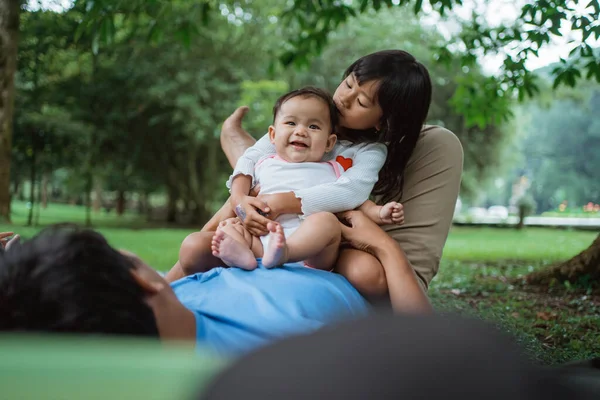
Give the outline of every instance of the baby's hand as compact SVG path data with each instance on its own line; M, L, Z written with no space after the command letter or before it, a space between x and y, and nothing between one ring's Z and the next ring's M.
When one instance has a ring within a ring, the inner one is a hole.
M404 214L403 205L397 202L389 202L380 208L379 216L383 224L404 224Z

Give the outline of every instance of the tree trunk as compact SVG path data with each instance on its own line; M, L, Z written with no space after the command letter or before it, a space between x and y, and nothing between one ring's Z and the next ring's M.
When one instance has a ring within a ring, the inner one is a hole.
M125 196L125 192L121 190L120 189L117 193L116 206L116 212L118 216L122 216L124 214L125 208L125 203L126 199Z
M174 187L170 186L169 185L168 192L167 217L166 218L168 223L175 223L177 214L177 202L178 198L177 191Z
M34 217L33 226L38 226L39 224L40 212L41 214L40 206L42 202L42 182L43 178L42 180L38 181L37 200L36 204ZM32 209L34 208L32 205Z
M140 205L144 208L140 209L140 214L146 216L147 221L151 221L152 217L152 206L150 200L150 193L148 192L143 192L141 196L141 201Z
M11 193L11 198L14 197L16 197L19 191L20 187L20 180L19 178L15 178L14 180L13 178Z
M522 206L518 208L519 212L519 218L517 226L516 224L516 229L518 230L522 230L524 226L524 223L526 215L525 210Z
M14 97L14 77L17 65L17 48L19 37L19 26L20 0L2 0L0 4L0 218L10 222L10 174Z
M594 282L600 280L600 233L592 244L586 249L566 262L529 274L526 278L528 283L533 284L547 285L551 283L555 280L559 282L569 281L571 283L575 283L581 278L587 275Z
M146 192L140 192L142 193L138 193L138 196L137 211L139 215L144 215L146 212L148 205L148 193Z
M30 171L30 185L29 204L29 208L27 226L32 226L35 201L35 185L37 176L36 165L36 145L35 141L36 135L32 130L31 136L31 140L32 150L30 162L31 162Z
M101 210L103 201L102 202L103 187L101 179L100 180L97 176L94 182L94 192L93 207L93 211L98 214Z
M41 198L40 199L40 203L42 208L45 209L47 208L48 198L48 187L49 181L48 172L44 172L42 176L42 179L40 193Z
M88 172L86 177L85 200L86 211L85 226L90 228L92 225L91 215L92 205L92 199L91 197L93 185L93 178L91 172Z

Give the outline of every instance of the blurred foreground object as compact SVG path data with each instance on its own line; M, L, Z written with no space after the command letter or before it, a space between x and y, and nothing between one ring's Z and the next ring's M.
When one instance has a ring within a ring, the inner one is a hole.
M157 341L141 339L81 338L74 336L61 337L0 335L0 398L24 400L58 399L65 400L109 400L132 399L157 400L162 399L175 400L192 398L225 363L221 360L207 356L199 356L188 346L166 345Z
M441 316L395 316L381 314L321 331L311 335L283 341L244 358L230 367L211 384L201 399L317 399L469 399L478 400L591 399L600 384L600 371L592 372L583 379L569 379L569 369L542 368L530 364L516 345L509 338L487 325L475 320Z

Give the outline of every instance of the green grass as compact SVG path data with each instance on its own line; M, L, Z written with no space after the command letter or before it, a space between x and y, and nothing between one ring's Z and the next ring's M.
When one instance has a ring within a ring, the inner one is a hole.
M112 246L116 248L129 250L137 254L151 265L160 270L164 271L171 267L178 259L179 246L185 237L194 230L193 228L181 229L153 228L147 229L150 224L146 223L144 218L133 212L129 212L119 217L114 211L110 213L102 212L92 214L92 221L94 228L104 235ZM28 210L24 202L12 202L12 225L0 224L0 231L13 231L25 238L30 238L45 227L53 224L67 222L83 225L85 221L85 208L81 206L76 206L60 204L49 204L47 209L41 210L38 227L26 227Z
M528 273L558 261L568 259L590 245L597 232L536 228L528 228L524 230L462 227L454 227L449 235L439 273L433 281L429 294L437 310L478 317L496 324L517 337L533 359L545 364L557 363L600 356L600 295L590 287L576 288L555 287L543 289L525 286L519 278ZM132 212L121 217L103 212L92 216L96 229L104 235L114 247L126 249L135 253L159 270L166 270L176 262L181 241L195 229L143 228L148 226L141 217ZM13 203L13 225L0 225L0 231L13 230L26 238L32 236L44 226L66 221L80 223L85 221L84 207L52 204L40 214L40 227L24 227L27 211L25 203Z
M35 222L35 215L39 212L38 226L46 226L58 223L70 222L73 223L84 224L86 215L84 206L50 203L46 209L38 209L37 206L33 213ZM126 212L121 216L118 217L114 209L109 214L104 210L96 213L92 211L92 220L94 224L105 227L128 227L132 228L139 227L147 227L148 225L142 216L136 213L130 211ZM13 223L18 226L26 224L29 214L29 209L26 202L13 201L11 205L11 218Z
M533 359L544 364L554 364L600 356L600 297L597 290L592 287L567 287L560 285L549 288L528 287L522 278L529 273L573 256L589 246L598 233L593 232L536 228L529 228L521 232L510 229L476 228L453 228L447 243L439 272L432 284L429 294L436 309L444 312L457 313L474 317L493 323L516 337Z
M443 258L447 260L478 261L518 260L523 261L554 261L566 259L586 248L593 240L598 233L587 231L563 230L543 228L528 228L520 231L510 228L497 229L492 228L452 227L444 252Z

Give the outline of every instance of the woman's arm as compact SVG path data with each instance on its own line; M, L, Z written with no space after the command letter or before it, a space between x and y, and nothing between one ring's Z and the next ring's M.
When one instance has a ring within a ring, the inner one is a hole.
M388 286L388 291L393 309L397 312L420 313L431 313L433 310L426 295L418 282L418 279L405 254L395 241L386 235L390 239L385 243L381 243L375 250L375 257L379 259L384 269Z
M426 295L420 285L417 277L405 254L395 241L363 213L359 211L350 211L342 214L341 218L350 226L342 224L342 235L351 245L359 250L365 251L375 256L383 266L388 286L388 291L394 311L405 313L432 313L432 308Z
M330 212L335 213L355 209L366 201L379 177L379 172L386 160L387 152L385 145L378 143L357 145L357 150L352 160L352 167L343 172L335 182L324 184L293 192L271 195L260 196L269 206L275 215L290 213L309 215L319 212Z

